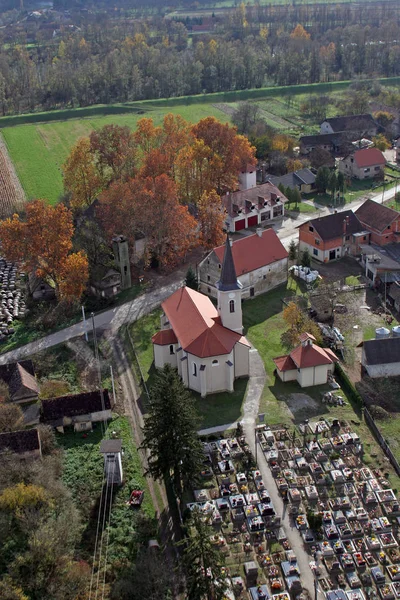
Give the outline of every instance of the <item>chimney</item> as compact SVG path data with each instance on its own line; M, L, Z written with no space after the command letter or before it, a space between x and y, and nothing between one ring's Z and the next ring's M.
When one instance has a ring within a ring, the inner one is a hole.
M347 234L346 233L347 223L346 219L343 219L343 235Z
M256 230L256 234L261 238L263 233L263 229L261 228L257 228Z
M230 237L229 240L229 241L231 248L233 244L233 241Z

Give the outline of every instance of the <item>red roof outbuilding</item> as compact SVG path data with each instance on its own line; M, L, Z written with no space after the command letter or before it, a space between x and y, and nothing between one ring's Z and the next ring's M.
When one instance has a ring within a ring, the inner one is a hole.
M301 343L287 355L274 358L273 360L278 370L282 372L291 370L314 367L330 364L338 361L338 359L334 353L328 348L322 348L312 342L316 340L311 334L305 333L300 336ZM306 343L309 339L311 343Z

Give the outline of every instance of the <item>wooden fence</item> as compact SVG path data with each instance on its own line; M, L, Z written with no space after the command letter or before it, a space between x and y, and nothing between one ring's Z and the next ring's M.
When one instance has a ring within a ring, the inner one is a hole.
M373 418L370 413L366 407L364 407L364 415L365 421L369 427L377 441L392 465L398 475L400 476L400 466L397 460L390 449L386 441L375 423Z

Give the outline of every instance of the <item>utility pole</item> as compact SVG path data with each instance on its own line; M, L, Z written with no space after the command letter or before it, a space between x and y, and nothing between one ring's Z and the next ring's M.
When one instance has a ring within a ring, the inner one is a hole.
M84 305L82 305L82 309L83 323L84 331L86 342L88 342L87 324L86 322L85 313Z

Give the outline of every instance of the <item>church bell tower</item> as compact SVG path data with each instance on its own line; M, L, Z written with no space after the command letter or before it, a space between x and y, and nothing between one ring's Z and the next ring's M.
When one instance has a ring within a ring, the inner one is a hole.
M227 236L220 279L217 281L216 285L218 292L218 312L223 326L236 332L242 334L243 332L241 298L241 290L242 286L237 279L233 258L231 244L228 236Z

